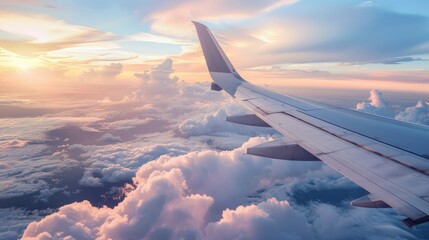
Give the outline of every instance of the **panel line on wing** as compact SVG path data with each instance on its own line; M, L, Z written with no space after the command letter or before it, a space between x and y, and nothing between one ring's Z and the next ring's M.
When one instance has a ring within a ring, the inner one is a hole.
M344 150L331 154L327 154L319 157L325 162L330 164L330 166L342 173L366 189L371 192L376 192L383 189L385 195L395 196L397 198L401 200L402 204L398 204L397 202L392 202L392 200L386 199L386 202L399 210L407 216L412 216L414 219L422 217L423 212L417 209L424 209L426 210L426 214L429 213L429 206L428 202L398 186L397 186L375 173L371 172L361 166L357 165L350 159L351 155L343 156L339 156L344 154ZM299 131L301 136L307 136L305 140L295 135L295 138L303 140L302 146L313 153L318 152L324 152L324 150L319 148L315 149L313 148L316 146L307 144L310 142L315 143L312 140L316 135L301 134L303 130L308 129L311 127L299 120L287 115L282 115L291 119L295 119L295 123L288 121L286 121L290 128L293 128L297 131ZM404 204L416 210L401 210L401 206L404 207ZM412 200L413 204L419 205L419 208L409 204L405 199ZM318 144L319 147L324 145L327 138ZM370 154L370 153L361 149L361 153L365 153ZM346 161L348 165L345 165L342 161ZM344 172L346 168L349 173ZM368 181L369 183L361 182L363 181ZM272 125L276 125L274 121ZM335 161L334 165L331 161ZM349 174L353 171L353 175ZM362 176L358 178L356 175ZM386 186L390 190L385 189ZM417 210L421 214L417 214ZM340 161L336 159L343 159ZM286 128L285 130L289 132ZM339 144L340 139L338 139ZM361 148L356 148L357 150ZM375 186L379 187L374 188Z

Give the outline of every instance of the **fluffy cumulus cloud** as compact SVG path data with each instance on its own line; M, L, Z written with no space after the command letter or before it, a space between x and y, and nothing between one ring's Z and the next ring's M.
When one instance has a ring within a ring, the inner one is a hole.
M85 170L83 175L79 182L81 185L94 187L97 186L102 186L104 182L114 183L129 180L134 176L136 171L144 164L157 158L163 155L171 156L175 156L187 153L191 148L181 144L142 144L138 141L134 141L130 142L118 143L113 145L97 146L93 146L73 145L69 147L72 151L77 149L81 151L80 157L85 159Z
M104 81L115 79L118 75L122 73L123 67L124 66L120 63L110 63L110 64L102 66L101 68L97 69L92 68L88 70L83 72L80 77L83 80L90 81L94 81L97 79Z
M362 111L368 113L389 117L402 121L421 124L425 125L429 125L429 105L427 101L421 100L417 102L415 106L407 107L405 109L400 105L400 109L395 111L395 109L391 108L389 102L382 97L382 93L377 90L370 90L370 97L367 99L371 102L361 102L356 104L356 110Z
M357 110L373 114L385 116L392 116L392 112L389 112L388 105L387 101L384 100L380 91L374 89L370 91L370 95L368 99L371 102L361 102L356 105Z
M226 121L227 116L239 115L248 113L245 109L234 102L230 101L231 102L225 102L216 106L209 112L202 114L197 114L194 116L188 118L178 125L178 129L181 134L187 138L207 143L210 146L214 148L223 150L236 148L241 146L249 137L264 135L272 135L277 132L271 128L254 127L231 123Z
M122 140L119 136L115 136L109 133L107 133L105 134L99 138L99 141L104 142L110 142L112 143L117 142L121 142Z
M240 115L249 113L246 110L235 102L227 102L219 105L213 112L208 113L203 116L198 116L191 118L189 118L181 123L179 127L180 132L187 136L192 136L211 135L224 132L241 134L244 135L255 135L265 133L269 133L273 134L275 131L268 128L252 127L231 123L226 121L227 116Z
M178 90L177 86L179 78L176 76L170 76L174 71L173 66L173 62L171 59L167 58L160 64L154 67L150 70L146 71L142 73L136 73L135 77L139 78L141 82L141 88L137 93L139 97L146 97L150 96L157 97L165 96L174 95Z
M251 239L313 239L314 235L305 213L292 208L287 201L279 201L274 198L272 198L257 205L240 206L233 210L227 209L222 214L222 218L217 222L209 223L206 228L207 239L243 239L241 238Z
M212 101L220 101L225 100L225 94L211 91L208 82L187 83L174 75L173 59L167 58L159 64L141 73L135 73L134 76L140 80L139 88L131 94L125 96L122 100L123 103L140 102L146 104L146 105L151 104L158 106L165 103L165 108L169 108L181 106L184 107L201 103L209 103Z
M103 207L98 208L86 201L71 204L61 207L57 212L29 225L23 235L23 239L41 238L110 239L254 239L268 238L273 239L342 239L350 236L365 238L368 230L373 239L387 234L381 230L389 230L388 236L409 239L415 239L412 235L392 223L397 220L395 215L392 216L390 210L383 213L357 209L340 209L331 205L315 203L309 206L294 206L287 201L273 198L263 199L250 205L245 197L267 183L286 178L285 172L289 166L287 162L253 157L243 154L246 147L267 140L262 138L253 138L238 149L220 152L207 150L191 152L187 154L175 157L163 156L142 166L133 179L133 187L126 194L125 199L114 208ZM339 222L333 225L336 231L329 231L326 222Z
M176 169L168 172L154 172L149 180L131 192L123 202L113 209L107 208L95 208L87 201L72 204L62 207L58 212L47 217L39 222L30 224L24 233L23 239L34 237L88 239L141 239L145 237L149 239L202 239L201 232L203 226L201 224L204 220L204 215L213 200L210 196L195 194L186 194L186 182L180 171Z
M217 103L229 100L221 93L211 92L209 83L186 83L173 76L173 62L169 58L138 76L142 79L134 98L103 97L104 101L94 104L94 100L81 101L81 97L54 101L58 109L44 116L0 119L1 126L0 147L0 206L7 208L28 206L33 209L55 208L77 200L89 199L96 206L108 202L116 204L119 200L109 194L122 186L126 182L131 182L137 170L144 164L161 156L179 156L199 149L210 148L207 144L186 138L177 130L177 126L191 116L211 112L218 108ZM102 79L112 78L120 72L121 66L112 64L95 71L95 77ZM18 239L23 226L14 224L8 235L1 233L0 239ZM20 211L24 220L27 214L29 219L34 220L43 216L38 215L33 218L26 211ZM76 102L77 98L81 104L77 107L69 102ZM4 221L8 224L12 219L4 217ZM247 140L248 136L242 138L242 142ZM36 106L41 102L35 101ZM166 87L158 91L162 86Z
M102 187L106 183L113 184L130 180L141 165L162 155L177 156L196 149L201 149L204 144L195 140L185 140L193 143L188 147L181 136L175 136L176 127L191 115L204 114L218 107L214 100L226 101L225 95L210 92L209 83L199 83L191 84L179 81L177 77L172 77L173 67L172 60L168 59L143 74L140 90L145 93L133 100L112 101L110 99L96 105L92 103L86 106L34 118L4 118L0 120L2 126L0 140L0 174L1 192L0 199L29 196L28 200L48 200L50 196L63 190L66 185L59 175L70 170L81 186ZM170 91L155 92L160 86L171 86ZM247 140L248 135L241 138L239 144ZM145 136L157 132L159 136ZM80 117L84 115L97 117ZM177 98L173 103L171 98ZM196 114L189 114L192 110ZM83 175L79 176L80 170Z
M416 123L420 124L429 125L429 106L428 102L421 100L420 99L415 106L409 107L399 113L395 116L395 119L403 121Z

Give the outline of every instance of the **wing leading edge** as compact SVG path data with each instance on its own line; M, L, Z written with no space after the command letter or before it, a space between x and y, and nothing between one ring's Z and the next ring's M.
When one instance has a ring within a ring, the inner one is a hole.
M253 85L244 80L237 72L208 28L200 23L194 22L209 71L213 81L212 89L219 91L223 89L239 103L254 113L251 117L247 116L234 118L235 122L245 124L257 126L271 126L285 137L278 142L287 142L287 144L270 143L249 149L248 153L281 159L298 160L305 158L309 160L321 160L371 193L352 202L353 206L376 208L393 207L408 218L403 221L407 226L412 226L429 221L429 127L411 124L346 109L339 108L276 93Z

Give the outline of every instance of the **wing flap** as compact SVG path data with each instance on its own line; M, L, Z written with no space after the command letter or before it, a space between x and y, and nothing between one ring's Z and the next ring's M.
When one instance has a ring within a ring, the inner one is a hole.
M369 194L352 201L351 204L353 206L368 208L390 208L390 206L380 199L373 194Z
M300 161L321 161L317 157L307 151L296 143L288 143L282 139L278 139L260 144L247 149L247 154L252 155L271 158L279 159L283 160Z
M239 124L251 126L262 127L272 127L269 125L257 116L258 115L252 114L248 114L244 115L228 116L226 119L226 121Z

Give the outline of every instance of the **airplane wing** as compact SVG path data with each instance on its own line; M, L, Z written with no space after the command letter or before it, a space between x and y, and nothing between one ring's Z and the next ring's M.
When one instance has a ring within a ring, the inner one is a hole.
M320 160L339 172L368 191L368 195L352 201L353 206L376 208L392 207L407 217L403 222L410 227L425 222L429 220L429 127L421 125L406 123L387 118L323 104L277 93L251 84L242 78L235 69L208 28L200 23L194 22L208 68L213 81L211 89L219 91L224 90L238 102L254 114L228 117L228 121L248 125L265 127L270 126L282 134L284 138L256 146L248 149L248 154L288 160L303 161L311 161Z

